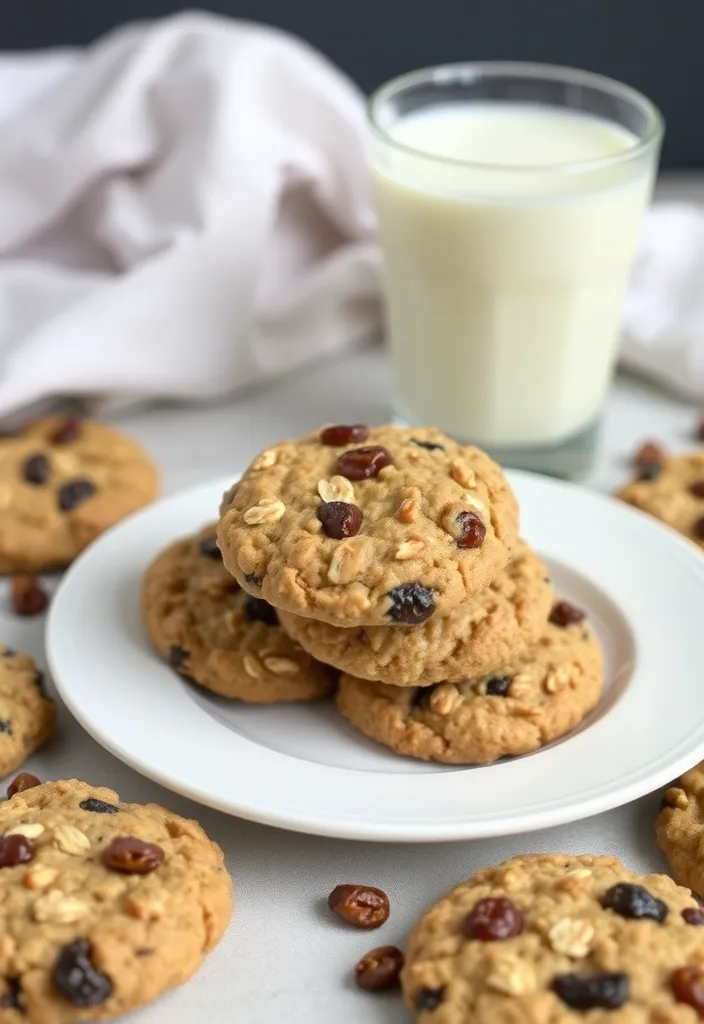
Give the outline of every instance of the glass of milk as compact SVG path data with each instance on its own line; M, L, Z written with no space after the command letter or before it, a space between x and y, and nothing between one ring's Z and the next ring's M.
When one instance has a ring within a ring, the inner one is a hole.
M402 423L436 425L463 443L480 444L503 463L566 477L580 477L589 471L595 449L599 419L617 355L621 310L644 211L651 196L663 130L662 117L647 97L616 81L568 68L512 63L487 63L437 67L408 74L380 88L369 102L371 162L383 255L388 328L395 381L395 414Z

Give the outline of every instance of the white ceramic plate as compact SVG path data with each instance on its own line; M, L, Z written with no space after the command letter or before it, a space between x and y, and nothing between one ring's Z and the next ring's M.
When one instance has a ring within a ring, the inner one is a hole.
M100 539L71 567L51 605L46 650L58 689L75 717L103 746L144 775L181 794L231 814L288 829L329 836L378 841L442 841L509 834L552 826L613 808L665 784L704 756L704 700L701 695L702 609L704 605L704 558L688 543L649 518L596 493L529 474L510 474L521 505L523 534L546 559L559 592L587 610L605 648L607 672L605 692L597 709L576 733L537 753L486 767L456 768L426 764L400 757L351 730L330 705L250 707L212 697L177 677L151 650L140 621L139 588L143 570L162 547L215 517L221 495L233 477L183 492L133 516Z

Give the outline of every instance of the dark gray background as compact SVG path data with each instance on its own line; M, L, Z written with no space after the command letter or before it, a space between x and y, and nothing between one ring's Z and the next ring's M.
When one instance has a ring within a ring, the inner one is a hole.
M668 125L663 164L674 168L704 168L704 0L216 0L203 6L210 10L269 23L293 31L321 49L367 91L392 75L429 63L471 59L519 59L564 63L615 76L645 91L663 109ZM87 43L108 29L128 20L154 17L192 7L172 0L0 0L0 48L18 48Z

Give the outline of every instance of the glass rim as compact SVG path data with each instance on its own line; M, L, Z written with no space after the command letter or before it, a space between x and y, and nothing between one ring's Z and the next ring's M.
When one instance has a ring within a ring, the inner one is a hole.
M588 172L632 160L660 144L664 131L664 117L655 103L638 90L615 79L600 74L566 66L543 63L512 61L479 61L432 65L394 77L373 91L366 102L366 120L371 133L380 141L402 153L445 165L503 173ZM642 111L648 120L648 130L634 144L615 154L573 162L535 165L503 164L481 162L434 154L395 139L379 122L379 111L392 97L412 87L423 84L441 85L453 82L471 81L481 78L507 78L532 78L549 82L586 86L624 100Z

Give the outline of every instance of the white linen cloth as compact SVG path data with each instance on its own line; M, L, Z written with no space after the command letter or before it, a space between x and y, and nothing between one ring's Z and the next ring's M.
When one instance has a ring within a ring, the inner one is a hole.
M694 401L704 400L704 210L694 205L674 202L657 204L647 214L641 236L640 247L624 308L621 356L622 364L645 375Z
M200 13L187 13L156 23L132 25L111 34L86 51L0 57L0 417L56 393L123 401L145 397L206 398L247 386L374 332L379 322L378 256L363 148L363 101L357 89L321 56L297 40L272 29Z
M380 327L379 260L363 143L363 98L356 88L321 56L294 38L275 30L202 13L184 13L160 22L131 25L112 33L87 50L0 56L0 419L58 394L114 404L149 398L208 399L248 386L376 332ZM624 313L623 363L692 398L704 398L704 212L688 206L662 205L649 212Z

